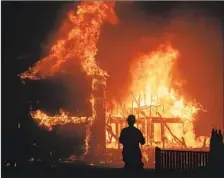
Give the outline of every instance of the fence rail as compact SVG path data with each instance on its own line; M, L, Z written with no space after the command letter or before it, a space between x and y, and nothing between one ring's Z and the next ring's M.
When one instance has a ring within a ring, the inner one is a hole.
M189 151L169 150L161 150L161 149L157 147L155 151L155 166L156 170L193 170L206 167L206 166L208 162L208 152L196 151Z

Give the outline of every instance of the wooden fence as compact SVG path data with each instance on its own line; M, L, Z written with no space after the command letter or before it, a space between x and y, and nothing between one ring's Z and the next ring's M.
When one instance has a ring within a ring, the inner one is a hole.
M189 151L168 150L161 150L161 149L157 147L155 151L155 166L156 170L193 170L201 168L205 168L208 162L208 156L209 152Z

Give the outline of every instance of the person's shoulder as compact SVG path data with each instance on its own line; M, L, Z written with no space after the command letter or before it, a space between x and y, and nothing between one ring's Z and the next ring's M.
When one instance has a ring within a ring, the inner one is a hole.
M123 132L124 132L128 130L128 127L126 127L121 130Z
M135 129L137 132L141 132L136 126Z
M140 131L137 127L134 127L134 129Z

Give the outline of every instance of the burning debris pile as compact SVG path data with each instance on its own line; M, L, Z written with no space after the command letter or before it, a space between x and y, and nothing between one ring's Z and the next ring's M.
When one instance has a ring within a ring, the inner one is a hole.
M117 23L118 19L114 10L115 2L104 2L96 1L94 2L83 2L78 6L77 11L71 10L68 14L68 20L73 26L65 38L59 39L51 49L50 54L36 63L35 65L20 75L21 79L26 79L37 80L53 76L61 72L66 61L74 60L81 63L82 69L88 76L92 78L92 94L90 97L92 108L92 117L89 118L85 116L81 117L70 116L68 112L62 111L57 115L53 116L49 116L40 110L31 113L32 117L39 122L39 124L50 129L56 125L61 125L69 123L79 123L88 122L88 127L86 137L86 154L104 153L105 148L119 149L118 139L120 131L125 125L125 119L131 112L137 116L137 126L142 130L146 140L146 145L143 149L147 147L162 146L168 148L195 148L202 147L203 143L207 146L207 141L205 137L197 140L194 133L193 122L198 112L202 110L202 106L194 101L189 101L181 94L177 90L180 84L175 85L172 76L172 69L179 55L178 51L172 48L170 44L160 46L157 50L142 55L132 64L131 69L132 83L125 99L118 102L113 100L113 107L106 107L105 100L105 96L106 80L109 74L98 66L96 60L97 50L97 42L100 36L101 26L106 22L113 24Z

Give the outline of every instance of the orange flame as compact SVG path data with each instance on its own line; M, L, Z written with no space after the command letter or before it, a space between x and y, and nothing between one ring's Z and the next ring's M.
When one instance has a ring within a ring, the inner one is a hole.
M129 94L120 104L115 101L115 109L111 112L106 113L116 117L124 117L129 114L133 113L140 118L144 118L146 117L151 118L155 117L172 118L178 118L182 120L186 128L183 128L182 124L178 124L173 123L169 125L170 130L179 138L185 138L187 146L195 147L202 146L202 143L197 143L195 137L193 125L192 121L194 120L196 115L198 111L203 109L199 103L187 101L182 94L181 96L178 91L174 89L172 81L172 73L173 67L175 63L179 56L179 52L177 50L173 49L171 45L161 45L157 50L150 53L141 55L132 65L130 72L132 77L132 82L130 87ZM173 138L173 136L169 134L169 131L165 130L165 136L171 141ZM158 133L155 133L155 137L160 135L160 128L158 128ZM185 134L183 134L183 129L185 129Z
M99 38L102 24L107 21L113 24L117 23L118 19L114 11L115 2L92 1L94 2L81 2L77 9L76 14L72 9L68 14L68 20L73 26L68 33L66 38L58 40L55 45L51 48L50 55L42 59L35 64L33 68L30 68L25 72L20 75L21 79L30 78L28 79L36 80L52 76L61 71L62 64L69 60L80 60L82 68L86 74L91 76L98 75L104 78L108 76L107 72L103 70L98 66L96 62L95 57L98 51L97 46L97 42ZM39 124L48 127L50 131L53 126L60 124L75 123L85 122L87 117L69 117L68 114L63 111L60 112L60 114L52 117L39 110L30 114L33 118L39 121ZM92 119L94 119L96 114L95 107L95 99L93 95L89 98L92 105ZM85 155L88 151L88 144L90 137L90 131L88 127L86 133L87 133L85 142L86 146ZM92 90L94 90L95 84L97 79L94 78L92 82Z
M34 118L40 123L38 124L46 127L50 129L48 130L51 130L53 126L60 125L62 125L72 123L74 124L79 123L86 123L87 121L91 121L91 118L83 117L79 117L69 116L69 113L67 113L61 109L59 114L52 116L47 115L47 114L40 110L34 111L36 112L31 112L32 119L33 118Z
M130 94L124 102L129 108L133 107L156 106L163 106L167 108L167 112L156 111L163 113L163 117L179 117L184 119L188 119L192 120L197 112L200 108L198 104L186 101L183 96L178 94L178 92L174 90L172 82L172 70L173 66L177 59L179 55L178 51L172 48L170 45L166 46L162 45L159 49L151 53L142 55L132 66L131 71L132 81L129 93ZM135 101L132 106L133 97L138 97Z
M196 102L189 101L181 94L176 90L172 81L172 75L173 65L179 56L179 52L171 47L171 45L163 45L157 50L147 54L142 55L135 60L131 67L130 73L132 77L132 82L126 98L120 103L114 102L115 106L113 112L105 111L109 115L119 117L125 117L131 113L136 114L138 119L143 118L163 117L164 118L178 118L184 123L183 126L176 124L169 125L169 127L178 138L185 138L187 146L194 147L201 146L201 141L196 140L194 132L193 123L195 116L202 107ZM97 83L101 83L106 86L106 80L97 79L96 75L104 79L108 76L107 72L100 68L95 58L98 51L97 46L97 42L100 36L101 27L106 20L113 24L117 23L118 19L115 13L114 8L115 2L93 1L95 2L81 2L76 11L72 10L68 13L68 21L73 26L65 37L57 41L55 45L51 48L50 54L36 63L34 67L30 68L19 76L23 79L27 78L35 80L52 76L60 72L63 64L70 60L76 61L80 62L85 73L93 78L92 83L92 91L96 90ZM50 129L54 126L60 124L85 122L87 117L74 117L63 111L59 114L54 116L50 116L39 110L31 113L33 118L39 121L40 125L44 125ZM96 113L95 99L93 95L89 98L92 105L92 120L94 120ZM165 135L171 143L174 135L170 135L169 130L165 130ZM86 144L90 138L90 131L87 130Z
M51 48L50 55L44 58L37 62L33 68L30 68L25 72L20 75L21 79L29 78L34 80L51 76L59 72L62 64L69 60L75 60L80 59L81 63L83 69L87 75L99 74L100 75L107 75L107 73L100 68L96 63L95 57L98 51L96 45L99 38L100 32L101 27L104 21L108 21L111 23L117 23L117 18L115 13L113 9L114 5L114 2L109 2L96 1L92 2L83 2L79 5L76 14L72 9L68 14L68 20L73 26L67 35L65 39L58 40L55 45Z
M72 9L68 14L68 18L69 22L73 24L72 28L65 39L58 40L56 44L52 46L50 55L42 59L35 64L34 67L30 68L25 72L19 75L23 79L27 78L35 80L52 76L58 72L60 72L60 68L62 64L69 60L74 60L78 59L81 61L81 65L83 69L87 75L99 75L105 77L108 75L105 71L100 68L96 63L95 57L98 50L96 45L99 38L100 32L101 27L104 21L108 21L113 24L117 23L118 19L115 13L113 8L115 4L114 2L109 2L96 1L92 2L83 2L79 5L76 14ZM48 116L41 111L37 111L37 113L33 114L33 118L41 117L41 124L46 126L50 128L51 127L57 124L63 124L69 122L69 121L65 119L64 115L54 117L50 117L48 122ZM90 101L92 106L93 118L95 115L94 97L91 96ZM96 79L93 79L92 89L94 89L94 84ZM76 121L70 121L71 123Z

